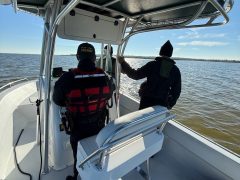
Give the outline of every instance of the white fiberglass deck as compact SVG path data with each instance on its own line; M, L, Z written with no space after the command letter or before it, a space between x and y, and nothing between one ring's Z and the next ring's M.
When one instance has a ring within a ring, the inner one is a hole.
M38 175L40 167L40 154L39 150L40 146L36 144L36 125L37 121L36 110L35 102L37 98L37 93L35 93L23 100L23 102L14 110L13 114L13 144L15 144L22 128L24 130L16 148L17 157L20 167L23 171L32 174L33 180L38 179ZM8 161L7 157L5 162L6 162L5 166L8 166L5 174L3 179L14 180L24 180L29 179L28 176L22 175L18 170L14 162L14 158L13 149L11 149L12 152ZM63 179L72 172L72 167L68 167L61 171L57 171L51 170L49 174L43 175L41 176L42 180ZM33 84L29 86L35 86L35 82L31 82ZM12 89L16 89L18 87L13 87ZM0 173L2 177L3 174ZM0 135L3 136L3 134ZM7 138L9 137L4 137Z
M39 178L38 177L40 161L39 146L40 145L36 145L36 109L35 104L30 102L28 97L21 104L14 112L13 118L14 140L16 140L22 128L25 129L23 133L17 147L16 148L18 161L20 166L22 170L31 174L34 180ZM163 151L153 157L150 161L151 172L151 176L153 180L164 179L169 179L173 180L182 179L208 179L197 171L194 171L190 168L184 166L184 162L179 161L170 153L164 151L166 151L163 147ZM42 180L63 179L68 175L72 174L72 166L71 166L59 171L50 170L49 174L43 175L41 176ZM10 180L16 180L14 179L23 180L28 179L28 177L22 174L17 170L16 166L12 164L14 157L12 153L11 159L8 170L9 174L4 178ZM143 179L137 171L133 169L133 171L124 177L123 179ZM29 98L32 100L37 100L37 94L35 93ZM143 169L145 169L145 165L142 165Z

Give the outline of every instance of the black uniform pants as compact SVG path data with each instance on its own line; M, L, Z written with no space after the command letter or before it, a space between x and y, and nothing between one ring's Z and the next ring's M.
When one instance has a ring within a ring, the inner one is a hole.
M74 177L77 177L78 173L77 168L76 170L77 156L77 149L78 141L81 140L76 137L72 135L70 137L70 141L73 153L74 163L73 169L74 175Z
M78 141L87 137L93 136L94 135L98 133L104 126L104 124L99 124L93 123L95 124L85 124L81 126L79 126L79 128L74 130L72 134L70 136L70 141L73 153L74 163L73 170L75 178L78 174L77 168L76 170L77 156L77 151Z
M167 107L167 103L164 101L160 99L149 97L141 97L140 102L139 110L153 106L157 105L161 105L162 106Z

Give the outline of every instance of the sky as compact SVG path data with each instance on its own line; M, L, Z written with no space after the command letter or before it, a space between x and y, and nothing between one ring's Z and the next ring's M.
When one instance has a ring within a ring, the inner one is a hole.
M132 37L129 42L124 55L151 56L158 56L159 50L162 44L163 44L168 40L170 40L174 47L173 57L205 59L236 60L240 60L240 0L235 0L234 7L229 13L230 21L227 25L222 26L207 28L184 29L180 30L164 30L140 34ZM21 11L15 13L11 5L0 5L0 53L41 54L43 27L43 21L40 17ZM62 55L75 54L78 46L80 42L57 38L55 52L55 54ZM96 48L97 53L100 53L100 44L93 44ZM116 47L114 47L114 54L116 51Z

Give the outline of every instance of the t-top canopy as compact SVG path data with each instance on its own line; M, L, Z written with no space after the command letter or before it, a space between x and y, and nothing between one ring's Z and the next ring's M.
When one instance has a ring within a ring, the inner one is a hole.
M126 28L129 28L128 35L124 37L127 38L137 33L162 29L173 29L193 27L215 26L224 24L229 21L227 14L231 9L233 5L233 0L79 0L75 9L77 9L100 15L114 19L118 21L126 22ZM18 0L14 1L6 0L0 0L0 4L4 4L13 2L14 7L39 15L44 16L48 4L52 3L52 0ZM224 16L224 22L215 22L218 16ZM206 18L207 22L201 21L197 24L192 23L197 19L201 19ZM63 7L67 5L71 0L63 0Z

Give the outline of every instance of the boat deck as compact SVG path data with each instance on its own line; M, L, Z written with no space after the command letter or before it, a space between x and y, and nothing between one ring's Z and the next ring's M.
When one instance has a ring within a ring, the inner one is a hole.
M36 144L36 109L35 104L29 102L29 97L22 102L22 103L15 111L13 116L14 124L13 122L14 134L14 143L15 143L20 132L23 127L24 129L23 133L16 148L17 156L19 164L22 170L31 174L34 180L39 178L38 177L40 162L39 145ZM186 168L183 163L176 160L170 153L166 153L164 149L159 153L154 156L154 157L150 159L150 167L151 177L153 180L164 179L178 180L185 179L202 179L206 180L207 178L197 171L193 172L189 172L190 168ZM69 166L64 169L58 171L51 169L49 173L41 176L41 180L64 179L68 175L72 174L72 166ZM6 179L11 180L24 180L28 178L27 176L23 175L17 170L16 166L12 164L13 165L9 165L9 173ZM132 179L144 179L135 169L128 174L125 177L121 178L125 180ZM37 94L33 94L30 98L32 100L37 100ZM146 170L145 164L143 164L141 169ZM14 155L11 156L12 160L9 162L13 162Z
M32 175L33 180L38 179L38 176L40 168L40 154L39 150L40 146L36 144L36 108L35 103L31 103L27 97L22 103L14 112L13 117L13 129L14 145L19 135L22 128L24 130L16 148L17 156L18 161L21 169L26 172ZM41 180L64 179L66 176L71 174L72 170L72 165L60 171L50 170L50 173L41 176ZM24 175L19 172L15 165L11 164L8 170L9 174L5 179L11 180L13 179L26 180L28 177ZM36 101L37 95L35 92L30 98L31 101ZM14 155L12 154L10 162L14 162Z

